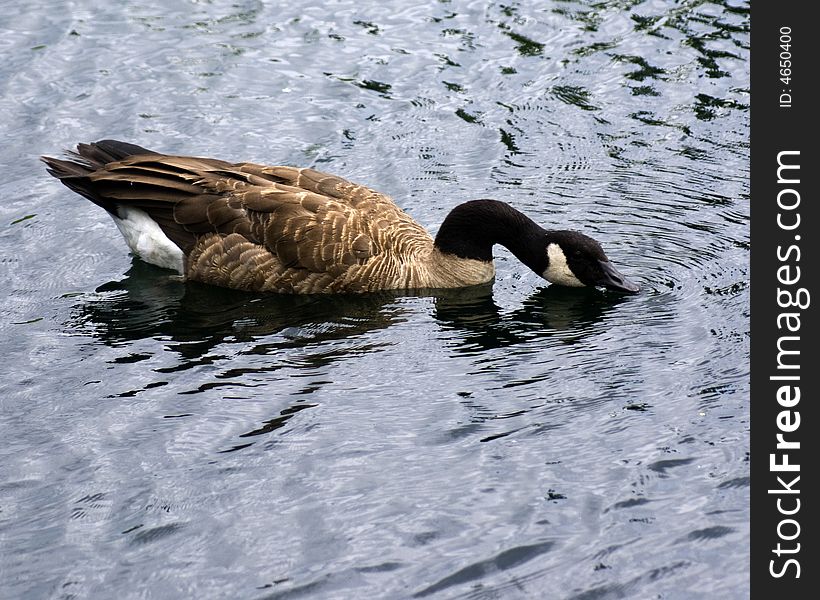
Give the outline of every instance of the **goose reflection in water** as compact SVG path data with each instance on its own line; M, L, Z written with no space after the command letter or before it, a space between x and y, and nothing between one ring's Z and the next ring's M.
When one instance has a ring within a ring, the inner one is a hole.
M82 295L67 326L74 330L87 331L104 343L111 345L149 338L162 338L167 348L176 352L186 361L199 361L220 344L256 342L250 353L271 355L282 349L317 345L387 328L398 322L412 318L411 298L432 298L433 316L443 329L453 331L456 351L501 348L537 338L548 337L559 331L573 331L582 336L587 326L598 321L627 297L590 288L572 289L552 285L537 289L513 311L503 311L492 296L492 284L449 290L389 291L358 295L263 295L219 288L157 275L162 271L135 259L125 278L100 285L93 295ZM367 349L357 346L356 353L378 350L378 344ZM325 357L329 361L344 358L342 354Z

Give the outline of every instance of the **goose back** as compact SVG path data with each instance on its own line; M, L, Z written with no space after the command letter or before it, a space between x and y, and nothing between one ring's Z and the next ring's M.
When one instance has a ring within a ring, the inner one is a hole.
M51 172L70 188L109 211L118 223L136 211L144 212L183 253L182 272L188 279L247 291L299 293L334 293L430 287L456 287L489 281L495 275L491 263L458 259L435 250L431 236L388 197L366 187L313 169L230 162L213 159L159 154L133 145L111 140L79 145L73 161L43 157ZM132 245L132 250L146 258L146 252Z

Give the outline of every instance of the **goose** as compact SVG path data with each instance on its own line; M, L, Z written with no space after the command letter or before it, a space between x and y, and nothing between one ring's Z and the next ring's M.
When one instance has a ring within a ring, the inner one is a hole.
M103 140L92 143L81 143L63 159L41 156L51 175L110 214L133 254L150 264L174 270L188 280L247 291L307 294L466 287L490 282L495 276L492 249L496 243L505 246L525 265L550 283L573 287L602 287L624 293L638 293L639 287L625 278L609 261L598 241L576 231L545 229L507 203L489 199L472 200L456 206L446 217L434 238L386 195L333 175L306 168L227 162L219 159L161 154L127 142Z

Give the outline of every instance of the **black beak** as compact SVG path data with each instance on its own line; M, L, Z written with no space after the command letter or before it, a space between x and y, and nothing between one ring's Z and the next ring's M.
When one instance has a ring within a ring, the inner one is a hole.
M635 284L626 279L609 261L600 261L599 264L603 273L595 285L605 287L609 289L625 293L637 293L640 288Z

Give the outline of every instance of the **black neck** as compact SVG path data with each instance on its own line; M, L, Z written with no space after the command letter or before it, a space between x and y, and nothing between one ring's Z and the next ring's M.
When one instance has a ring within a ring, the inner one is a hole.
M493 245L500 244L506 247L523 263L540 275L547 267L546 238L547 232L528 217L505 203L493 200L475 200L458 205L451 211L442 224L435 239L435 245L441 252L453 254L461 258L488 261L493 260L492 251Z

